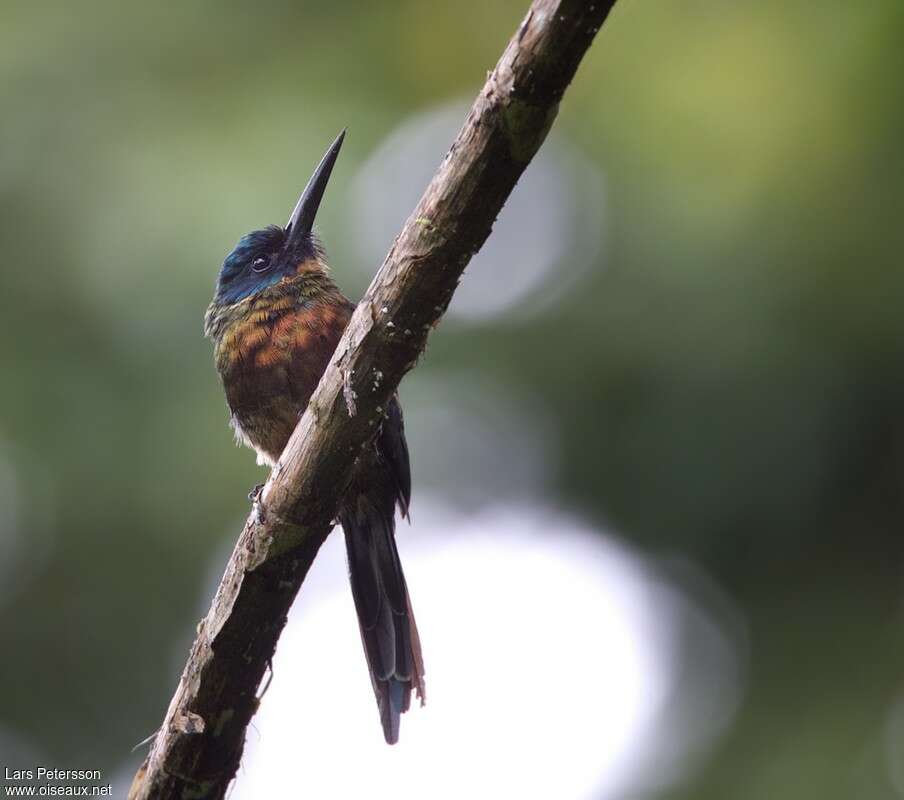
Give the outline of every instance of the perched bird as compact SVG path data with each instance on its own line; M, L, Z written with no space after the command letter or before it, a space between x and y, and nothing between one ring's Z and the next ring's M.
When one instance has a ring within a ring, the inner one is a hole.
M223 384L237 439L257 451L258 463L273 466L279 458L322 375L349 320L354 307L331 279L323 248L311 228L344 137L344 130L329 148L310 179L284 228L273 226L244 235L224 261L218 277L215 295L205 315L205 335L214 342L216 366ZM359 460L338 516L344 531L351 585L364 649L387 743L398 741L400 715L409 708L412 691L424 701L424 673L419 638L395 541L395 509L408 516L411 484L409 458L398 397L393 397L375 443Z

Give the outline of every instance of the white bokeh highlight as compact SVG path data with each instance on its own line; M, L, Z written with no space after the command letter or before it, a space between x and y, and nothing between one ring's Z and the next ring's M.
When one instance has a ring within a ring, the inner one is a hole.
M604 201L603 182L598 168L578 151L563 134L552 134L531 162L503 208L486 243L471 262L449 308L448 316L460 322L476 322L509 314L534 312L554 304L597 259L604 230ZM403 224L416 205L467 114L467 104L453 102L409 117L376 148L360 169L354 182L351 205L360 266L372 276L373 265L380 263Z
M659 771L657 755L649 750L675 687L676 624L675 594L650 575L649 565L621 544L573 518L539 508L496 506L468 515L422 501L415 508L415 527L400 529L400 545L425 651L428 705L405 714L398 746L384 745L366 669L347 580L341 534L331 536L314 565L279 644L272 683L250 731L244 762L231 796L235 800L269 797L368 798L617 798L655 784L649 773ZM718 731L687 721L668 755L669 779L676 779L681 748L700 749L700 736L713 737ZM681 614L704 612L685 601ZM723 695L711 699L722 707L731 699Z

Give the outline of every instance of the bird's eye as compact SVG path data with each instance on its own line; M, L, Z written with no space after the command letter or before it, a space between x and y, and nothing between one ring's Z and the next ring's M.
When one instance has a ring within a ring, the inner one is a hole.
M260 272L266 271L269 267L270 263L270 259L265 256L259 256L252 259L251 266L254 272Z

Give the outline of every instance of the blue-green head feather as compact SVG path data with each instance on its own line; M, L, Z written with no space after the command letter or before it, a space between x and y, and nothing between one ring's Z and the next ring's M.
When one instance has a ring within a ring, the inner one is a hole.
M285 228L270 226L261 230L257 230L243 236L224 261L218 277L214 302L218 305L231 305L257 293L278 282L284 277L294 274L298 264L311 258L321 258L321 249L313 233L290 239Z

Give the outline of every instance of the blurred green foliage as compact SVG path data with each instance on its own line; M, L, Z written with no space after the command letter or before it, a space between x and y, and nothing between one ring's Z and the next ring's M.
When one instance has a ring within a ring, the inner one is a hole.
M676 798L895 797L886 769L884 731L904 673L901 584L904 465L904 273L902 269L904 6L897 0L848 3L621 0L567 94L557 125L606 175L608 216L600 261L557 306L532 318L439 328L422 370L472 370L545 405L557 424L561 457L553 496L654 552L682 551L700 562L736 599L749 621L753 656L746 703L731 734ZM0 12L0 239L4 251L0 277L0 455L15 471L18 515L4 535L17 544L0 598L0 721L61 765L116 767L162 716L196 621L208 602L212 556L227 549L247 508L245 492L261 478L250 454L235 451L200 320L219 264L241 232L281 219L325 142L347 124L350 134L319 223L341 284L359 290L341 266L354 259L342 199L356 167L406 115L477 91L524 12L525 2L365 2L121 4L98 0L79 4L6 2Z

